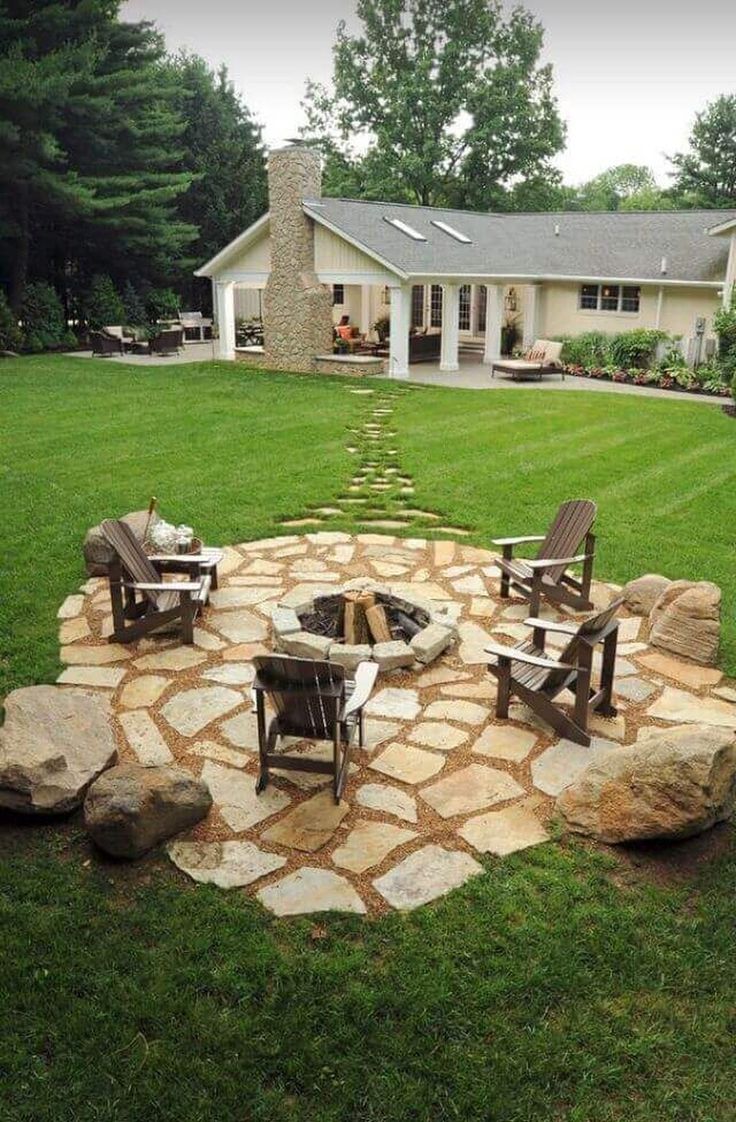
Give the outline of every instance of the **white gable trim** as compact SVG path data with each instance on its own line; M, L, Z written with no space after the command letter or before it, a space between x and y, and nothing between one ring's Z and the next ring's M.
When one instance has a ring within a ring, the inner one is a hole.
M307 203L303 203L303 210L308 216L333 233L342 240L353 246L377 262L392 274L406 281L408 275L391 262L358 240L349 236L338 226L327 220Z
M213 277L223 270L223 266L233 257L245 249L267 231L270 220L270 212L266 212L254 223L234 239L205 264L194 272L194 276Z
M736 218L731 218L726 221L710 228L707 232L710 236L718 236L730 233L736 233Z

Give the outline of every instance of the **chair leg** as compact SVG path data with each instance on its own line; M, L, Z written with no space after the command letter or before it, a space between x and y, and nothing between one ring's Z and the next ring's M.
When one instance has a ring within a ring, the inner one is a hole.
M496 717L502 719L508 718L508 714L510 697L511 673L511 663L509 659L505 658L499 658L497 669L497 685Z
M601 675L601 688L603 696L596 708L603 716L612 717L618 714L612 700L615 672L615 667L618 629L617 628L604 639Z
M573 717L575 724L587 735L588 719L591 691L591 669L592 651L585 644L581 644L581 652L578 672L574 688L575 699Z
M182 640L183 644L192 645L194 641L194 627L195 607L189 592L181 592L181 617L182 623L181 628Z
M265 706L262 692L257 691L257 717L259 748L259 770L256 783L256 793L260 794L267 787L269 780L269 773L266 758L276 747L278 739L278 724L276 718L272 721L267 734L265 724Z
M536 571L533 576L529 605L530 617L538 617L541 598L541 573Z

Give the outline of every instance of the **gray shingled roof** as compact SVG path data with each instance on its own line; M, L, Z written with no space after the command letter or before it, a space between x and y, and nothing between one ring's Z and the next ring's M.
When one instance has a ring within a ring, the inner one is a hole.
M354 242L377 254L407 275L552 276L703 282L723 282L727 270L728 240L707 235L708 229L736 215L736 211L624 212L588 213L577 212L506 214L479 213L343 199L304 199L304 210L317 219L322 219ZM389 224L384 218L400 218L426 237L426 241L415 241ZM432 219L446 222L473 240L464 245L431 224ZM662 258L667 257L667 273L661 273Z

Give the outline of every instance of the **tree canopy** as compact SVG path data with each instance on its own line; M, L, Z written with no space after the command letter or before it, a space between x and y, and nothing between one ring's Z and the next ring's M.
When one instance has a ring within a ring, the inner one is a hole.
M564 205L566 209L589 211L625 211L673 209L675 203L659 186L650 167L628 163L611 167L578 187L565 188Z
M690 137L690 148L688 152L675 154L671 159L674 169L674 190L685 206L715 208L736 208L736 94L720 96L696 116Z
M308 122L305 133L325 153L325 192L432 205L446 204L481 209L510 209L528 200L539 206L560 178L551 161L564 145L564 130L552 91L552 67L540 63L543 40L542 26L520 6L504 17L501 2L490 0L358 0L357 14L362 24L360 34L350 35L343 21L338 27L334 53L333 89L309 81L304 105Z

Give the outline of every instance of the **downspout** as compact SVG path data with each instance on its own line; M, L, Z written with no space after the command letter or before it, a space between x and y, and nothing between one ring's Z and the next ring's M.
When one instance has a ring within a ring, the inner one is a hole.
M660 331L661 328L661 324L664 300L664 286L660 286L658 290L655 323L655 328Z

